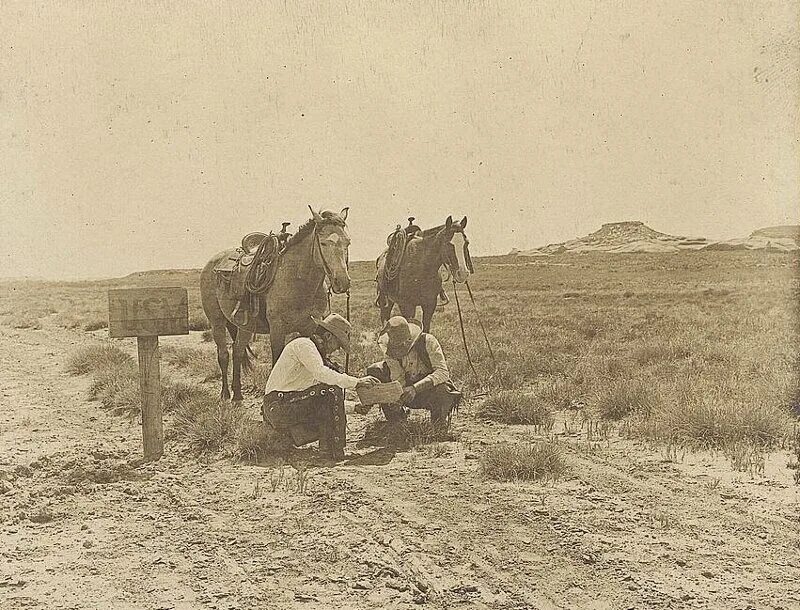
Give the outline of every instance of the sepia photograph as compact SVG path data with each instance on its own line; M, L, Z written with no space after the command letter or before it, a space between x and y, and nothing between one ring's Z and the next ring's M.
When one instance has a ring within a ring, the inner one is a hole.
M0 610L450 610L800 610L800 3L791 0L29 0L0 0Z

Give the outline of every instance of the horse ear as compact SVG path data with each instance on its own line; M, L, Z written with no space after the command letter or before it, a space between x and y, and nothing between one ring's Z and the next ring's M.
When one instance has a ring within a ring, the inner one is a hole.
M446 220L445 227L446 229L450 229L452 227L453 221L452 216L448 216Z
M349 209L349 207L345 207L341 210L340 214L341 218L346 221L348 215Z
M309 205L308 206L310 211L315 222L321 222L323 219L321 215L317 212Z
M464 216L460 223L460 225L462 229L466 228L467 222L467 216Z

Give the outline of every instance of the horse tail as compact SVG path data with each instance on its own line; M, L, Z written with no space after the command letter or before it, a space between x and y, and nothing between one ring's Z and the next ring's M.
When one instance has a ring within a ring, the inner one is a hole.
M249 343L245 346L245 350L242 352L241 369L244 372L252 371L253 365L252 359L257 358ZM226 325L231 338L235 344L237 336L239 331L237 326L231 322L227 322Z

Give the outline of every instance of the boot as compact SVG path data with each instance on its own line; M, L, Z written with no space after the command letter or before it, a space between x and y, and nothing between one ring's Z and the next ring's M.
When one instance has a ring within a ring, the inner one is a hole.
M382 406L382 410L387 422L392 423L403 423L407 421L408 417L408 410L403 406L396 404L387 404Z

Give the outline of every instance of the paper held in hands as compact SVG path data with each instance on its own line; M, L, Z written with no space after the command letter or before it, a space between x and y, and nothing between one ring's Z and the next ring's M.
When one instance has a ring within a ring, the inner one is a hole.
M385 404L397 402L402 394L402 385L397 381L393 381L388 383L382 383L369 387L365 387L357 388L357 394L362 405L371 406L375 404Z

